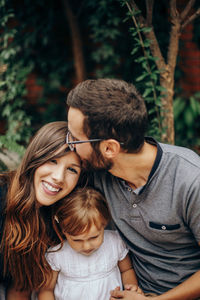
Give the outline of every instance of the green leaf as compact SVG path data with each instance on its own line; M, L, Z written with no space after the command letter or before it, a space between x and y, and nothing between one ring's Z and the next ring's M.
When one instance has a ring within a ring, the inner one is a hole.
M142 32L147 33L152 31L152 28L150 27L144 27L140 30L142 30Z
M138 50L139 49L135 47L131 52L131 55L134 55Z
M152 93L153 89L151 88L146 88L142 96L145 98L145 97ZM151 98L150 98L151 100L153 99ZM145 99L145 100L146 100L147 99Z
M148 73L143 73L142 75L136 78L136 82L142 81L142 80L148 76Z

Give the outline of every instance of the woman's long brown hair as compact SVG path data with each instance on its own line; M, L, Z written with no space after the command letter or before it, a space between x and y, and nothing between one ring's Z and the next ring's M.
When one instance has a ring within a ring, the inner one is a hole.
M4 254L4 272L8 271L11 275L16 288L20 290L25 290L29 291L37 289L43 285L46 279L50 274L50 267L45 258L45 253L49 245L55 244L48 234L48 227L45 221L44 211L51 213L51 207L44 207L40 208L36 200L34 188L34 174L36 169L44 163L55 156L55 152L65 143L65 138L67 131L67 122L52 122L42 127L37 133L29 145L19 167L12 177L10 177L6 202L6 216L3 236L1 244L1 250ZM64 155L70 149L66 148L64 152L58 154L60 156ZM49 216L48 220L51 220L51 215Z

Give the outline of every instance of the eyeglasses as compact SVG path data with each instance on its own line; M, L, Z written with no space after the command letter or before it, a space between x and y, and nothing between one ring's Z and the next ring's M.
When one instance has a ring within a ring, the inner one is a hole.
M75 139L71 133L72 132L68 131L66 137L66 142L69 146L69 149L72 151L76 150L75 149L75 145L78 144L86 143L91 142L97 142L105 140L103 139L93 139L85 140L79 141L81 140L75 140ZM118 142L121 144L119 145L124 145L124 143L122 142Z
M74 151L75 148L75 144L79 144L91 142L96 142L104 140L102 139L93 139L85 140L79 141L81 140L75 140L73 136L70 131L68 131L66 137L66 142L69 146L69 149L72 151Z

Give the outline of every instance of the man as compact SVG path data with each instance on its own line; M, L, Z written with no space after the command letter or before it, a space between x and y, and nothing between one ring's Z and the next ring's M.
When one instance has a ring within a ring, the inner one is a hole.
M166 300L172 300L197 299L200 295L200 165L200 156L188 149L160 143L151 138L145 137L145 133L147 126L147 114L144 101L132 85L120 80L110 79L86 80L78 85L68 94L67 103L69 107L68 116L69 131L67 137L70 148L79 154L85 167L93 169L93 185L103 192L108 202L112 217L117 229L128 246L132 255L133 264L141 287L144 293L152 293L156 294L155 298ZM112 291L112 299L146 299L145 295L140 295L133 291L117 291Z

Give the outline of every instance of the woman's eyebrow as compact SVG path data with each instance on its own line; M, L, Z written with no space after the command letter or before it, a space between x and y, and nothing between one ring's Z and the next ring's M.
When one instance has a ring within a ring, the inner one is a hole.
M81 168L81 165L76 164L72 163L72 166L77 166L75 167Z

